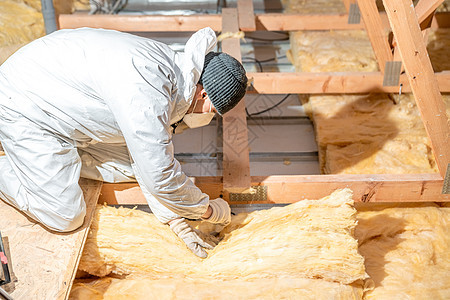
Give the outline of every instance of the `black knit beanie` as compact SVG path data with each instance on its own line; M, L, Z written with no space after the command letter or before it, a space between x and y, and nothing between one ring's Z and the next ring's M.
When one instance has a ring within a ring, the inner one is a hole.
M225 53L217 52L209 52L206 56L203 71L200 78L199 83L202 84L214 107L220 115L222 115L234 108L245 95L247 84L247 79L245 70L241 63L231 56Z

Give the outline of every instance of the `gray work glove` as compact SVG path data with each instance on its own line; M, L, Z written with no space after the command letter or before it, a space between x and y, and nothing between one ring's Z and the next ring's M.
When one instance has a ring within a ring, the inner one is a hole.
M173 232L182 240L183 240L187 247L196 255L201 258L206 258L208 253L202 248L212 249L218 244L211 240L206 241L206 237L200 232L194 229L188 224L184 218L179 218L169 222L169 225Z
M210 200L209 206L210 206L212 210L212 213L210 217L206 219L202 219L204 220L211 223L223 226L224 227L230 224L231 222L231 210L229 205L226 201L221 198L216 198L218 199Z

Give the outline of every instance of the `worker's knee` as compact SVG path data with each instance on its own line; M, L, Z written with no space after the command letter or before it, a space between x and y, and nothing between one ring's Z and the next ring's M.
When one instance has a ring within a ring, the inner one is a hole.
M79 210L69 215L67 213L63 218L63 216L52 214L54 215L48 215L44 223L46 226L55 231L62 232L69 232L77 229L82 226L85 216L85 209Z
M55 231L62 232L67 232L75 230L80 227L83 223L86 212L86 207L82 198L78 200L82 202L75 201L80 205L73 205L76 203L67 204L59 203L57 207L54 205L50 209L48 205L42 205L42 203L29 203L26 213L50 229Z

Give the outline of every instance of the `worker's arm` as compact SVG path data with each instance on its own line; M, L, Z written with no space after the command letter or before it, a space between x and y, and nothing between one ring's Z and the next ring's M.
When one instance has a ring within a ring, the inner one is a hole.
M171 220L181 217L192 219L199 219L207 210L210 197L200 191L181 169L180 163L174 158L174 151L172 141L172 129L170 125L172 113L180 109L176 104L182 94L188 106L194 95L196 86L201 74L206 53L212 50L216 42L215 33L209 28L205 28L194 34L187 43L181 61L171 61L174 57L172 50L166 45L149 41L143 49L129 50L129 57L119 59L115 65L105 65L105 71L109 74L111 85L99 86L101 92L114 115L125 139L132 159L134 172L151 208L160 221L166 223Z
M152 210L159 220L165 223L171 220L179 218L199 219L206 213L209 203L209 197L200 191L181 169L179 162L174 157L174 151L171 136L171 131L169 117L171 109L170 102L159 93L147 87L144 94L133 97L129 104L116 104L117 120L125 138L132 160L133 170ZM153 96L148 100L147 95Z

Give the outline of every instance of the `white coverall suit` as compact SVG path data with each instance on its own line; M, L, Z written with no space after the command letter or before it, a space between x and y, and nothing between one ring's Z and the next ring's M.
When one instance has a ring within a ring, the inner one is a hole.
M202 70L206 53L210 52L216 45L216 34L209 28L202 29L193 35L186 44L184 53L176 53L165 44L117 31L83 28L74 30L61 30L32 42L18 51L0 66L0 139L6 155L0 158L0 197L52 229L59 231L69 231L78 228L83 222L86 210L82 191L78 183L80 176L110 182L132 181L136 178L154 214L164 223L179 217L198 219L207 209L210 197L200 191L182 171L179 163L174 157L171 125L182 119L191 104Z

